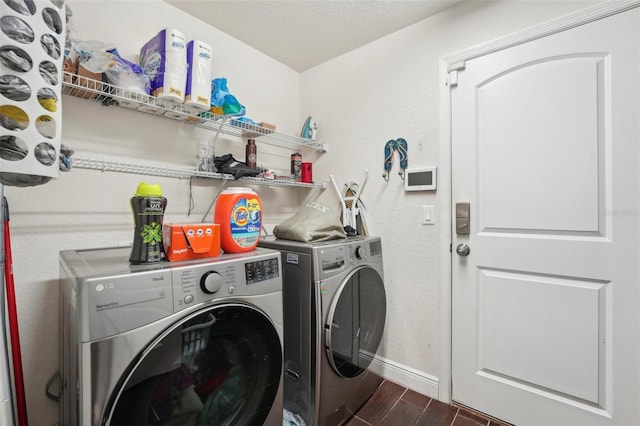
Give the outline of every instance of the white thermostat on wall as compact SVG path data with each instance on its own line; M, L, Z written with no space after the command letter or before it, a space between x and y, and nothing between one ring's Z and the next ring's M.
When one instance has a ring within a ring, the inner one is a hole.
M405 172L405 191L421 191L436 190L437 174L437 167L426 167L424 168L407 169Z

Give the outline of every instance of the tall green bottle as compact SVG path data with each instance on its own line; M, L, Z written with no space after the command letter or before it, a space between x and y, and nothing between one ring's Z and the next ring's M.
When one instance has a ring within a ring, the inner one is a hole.
M135 228L132 248L129 260L131 264L141 264L158 262L165 259L165 255L162 236L163 215L167 204L167 199L162 196L162 191L159 184L150 184L143 182L138 185L134 198L131 198L131 204Z

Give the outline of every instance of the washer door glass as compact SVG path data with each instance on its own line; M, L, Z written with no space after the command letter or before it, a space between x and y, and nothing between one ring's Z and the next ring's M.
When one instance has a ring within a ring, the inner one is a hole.
M327 337L328 357L331 365L340 376L348 378L355 377L362 373L370 364L379 346L384 328L386 313L386 297L382 278L376 270L370 267L365 266L354 270L340 287L336 295L333 299L331 308L329 312L329 322L326 327L328 333Z
M189 316L160 336L130 368L130 372L112 406L110 424L114 426L173 425L213 426L220 425L262 425L269 413L279 387L282 364L282 353L280 339L270 320L262 313L250 307L237 304L228 304L207 309Z

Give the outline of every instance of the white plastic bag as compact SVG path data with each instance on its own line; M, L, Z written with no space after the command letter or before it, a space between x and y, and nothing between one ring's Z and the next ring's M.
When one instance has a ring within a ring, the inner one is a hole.
M73 47L79 63L90 72L98 74L104 73L107 82L116 86L145 94L150 94L150 77L144 73L140 67L134 63L122 58L114 46L98 41L92 40L77 42Z

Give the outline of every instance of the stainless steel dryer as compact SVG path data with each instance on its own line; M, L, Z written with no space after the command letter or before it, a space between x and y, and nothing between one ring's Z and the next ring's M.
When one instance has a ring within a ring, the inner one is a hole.
M382 379L368 369L381 341L386 317L386 298L383 279L382 247L380 237L355 237L318 243L306 243L270 238L260 241L259 246L281 250L284 282L284 315L285 351L284 403L285 409L301 416L308 426L335 426L346 422L376 390Z
M128 265L129 247L92 250L63 251L60 255L61 275L61 371L62 381L60 420L61 426L230 425L280 426L282 422L282 356L283 352L282 285L280 253L262 248L245 254L226 254L216 258L144 265Z

